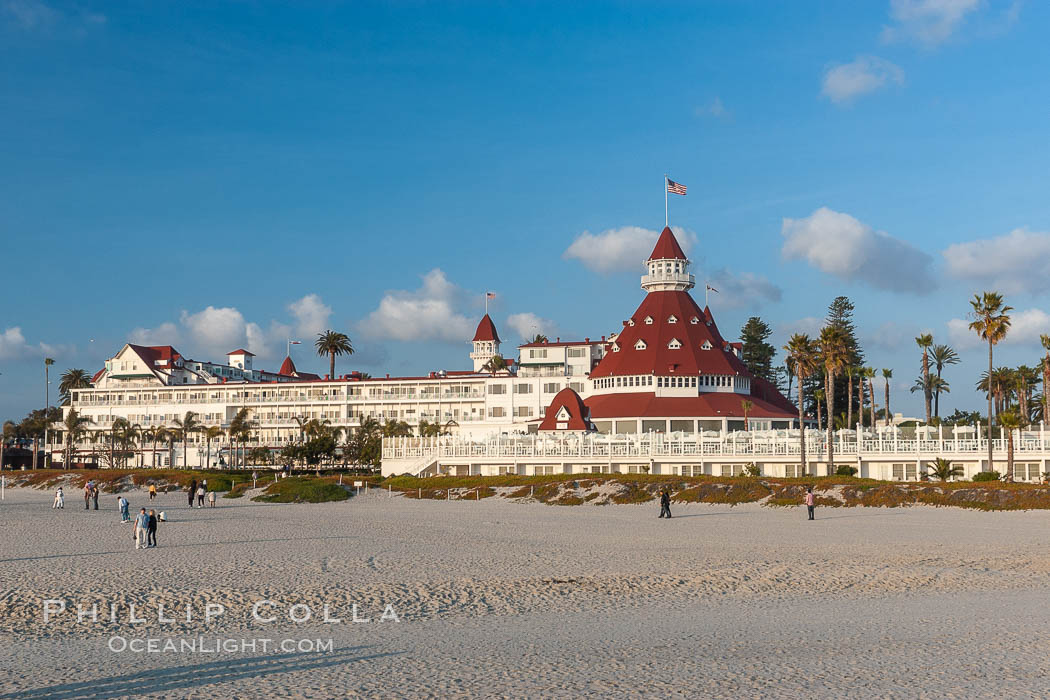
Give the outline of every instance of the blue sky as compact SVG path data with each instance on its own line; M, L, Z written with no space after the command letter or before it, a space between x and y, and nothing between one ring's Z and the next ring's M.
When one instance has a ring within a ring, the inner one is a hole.
M359 354L339 368L398 374L464 366L485 290L498 293L491 311L506 341L538 329L562 337L597 336L614 331L639 303L641 263L663 222L662 173L688 185L689 196L672 198L671 212L699 276L722 290L711 302L723 335L734 338L746 317L755 313L774 325L778 346L792 330L816 331L833 296L850 295L870 364L895 369L894 408L916 414L921 401L907 392L920 364L913 337L924 329L959 348L965 361L945 374L954 389L943 409L980 407L972 387L986 357L965 328L966 301L976 290L1000 288L1016 311L1014 332L998 354L1004 364L1037 363L1039 333L1050 333L1050 168L1050 55L1045 48L1050 12L1045 3L1004 0L885 0L863 3L508 3L140 4L0 0L0 286L0 417L18 418L43 401L42 356L94 371L126 341L171 342L189 357L213 359L242 344L259 353L261 366L277 368L289 336L307 341L321 327L350 333ZM302 345L292 351L301 369L327 368Z

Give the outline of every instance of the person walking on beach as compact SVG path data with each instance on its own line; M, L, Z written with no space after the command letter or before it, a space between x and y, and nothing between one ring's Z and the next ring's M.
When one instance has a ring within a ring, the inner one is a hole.
M812 486L808 486L805 498L805 505L807 506L808 514L808 520L814 520L815 501L815 497Z
M85 510L90 510L90 502L93 483L89 481L84 488L84 496Z
M216 495L215 491L208 492L208 497L209 507L215 507Z
M100 492L99 486L97 484L93 484L92 493L93 509L97 511L98 509L98 500Z
M149 517L146 512L145 508L141 508L139 513L135 519L134 530L135 549L146 548L146 538L148 529Z
M147 526L147 547L156 547L156 535L158 520L157 516L154 510L150 509Z
M62 487L60 485L56 492L55 499L53 504L53 508L60 508L64 509L64 496Z
M150 483L149 488L149 499L151 502L155 499L157 494L157 490L155 484Z
M121 523L130 522L129 508L129 504L126 498L121 495L118 500L118 504L121 516Z
M670 507L670 497L668 489L664 489L661 494L660 499L661 510L659 517L662 518L671 518Z
M202 485L198 486L197 491L198 508L203 508L205 495L205 488L202 483Z
M188 500L188 504L192 509L197 488L197 484L195 479L192 479L189 487Z

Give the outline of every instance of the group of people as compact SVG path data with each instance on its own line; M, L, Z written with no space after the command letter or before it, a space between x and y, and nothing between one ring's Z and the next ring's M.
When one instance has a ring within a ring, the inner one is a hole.
M84 491L84 498L85 510L89 509L91 501L93 502L94 510L98 510L98 502L100 491L98 484L91 480L90 480L85 484ZM64 497L63 499L63 508L64 506Z
M188 490L188 505L190 508L194 507L194 500L196 499L198 508L203 508L206 495L210 507L215 507L216 496L214 491L207 491L207 479L202 479L199 485L195 479L192 480Z
M161 519L155 511L151 509L147 514L146 508L141 508L139 514L135 517L134 532L133 536L135 543L135 550L141 549L157 547L156 537L157 525Z
M665 487L660 496L660 511L659 518L671 518L670 505L671 500L669 490ZM811 484L807 489L804 499L804 504L806 505L808 514L808 520L815 520L815 495Z

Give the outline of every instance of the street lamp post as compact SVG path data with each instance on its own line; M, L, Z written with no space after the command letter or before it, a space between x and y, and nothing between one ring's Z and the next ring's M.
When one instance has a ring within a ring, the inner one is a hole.
M44 423L44 438L43 442L44 456L44 468L46 469L48 465L48 456L47 447L48 443L49 411L50 406L49 401L49 367L55 363L53 358L46 357L44 361L45 367L45 400Z

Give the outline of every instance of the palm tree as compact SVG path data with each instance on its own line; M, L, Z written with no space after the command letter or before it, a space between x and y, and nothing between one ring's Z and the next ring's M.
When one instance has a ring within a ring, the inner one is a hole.
M533 343L548 343L549 341L547 336L543 334L538 333L528 342Z
M1041 363L1042 373L1043 408L1042 417L1044 423L1050 423L1050 334L1041 334L1040 339L1041 343L1046 353Z
M911 393L923 392L924 396L928 394L950 393L950 384L945 380L935 375L927 375L925 382L921 374L910 389Z
M1014 387L1016 389L1021 420L1027 425L1031 423L1031 413L1030 398L1035 385L1040 381L1038 372L1034 368L1024 365L1022 365L1013 371Z
M741 406L744 417L744 428L745 432L749 431L749 419L750 413L753 408L753 402L746 399L741 402Z
M945 344L938 344L931 347L930 356L935 368L937 378L941 378L943 368L948 365L954 365L959 363L961 359L953 348ZM934 383L934 415L939 417L939 393Z
M1016 383L1014 370L1007 367L999 367L993 369L990 375L985 371L976 385L977 390L986 392L992 398L994 417L1008 409L1014 394L1014 387Z
M823 389L815 389L813 394L816 405L816 411L818 423L818 432L823 431L823 418L822 403L826 394Z
M847 415L845 428L853 428L853 379L856 372L856 368L846 365L843 370L843 374L847 379Z
M508 364L504 357L498 355L494 355L481 367L482 371L486 371L494 374L498 372L507 370Z
M924 394L925 416L925 422L928 426L931 421L931 415L932 393L929 378L930 374L929 369L929 350L933 343L933 338L932 334L923 334L915 338L916 343L922 350L922 390Z
M69 402L72 390L77 389L89 388L91 385L91 376L84 369L68 369L61 375L59 387L60 399L63 405Z
M835 470L834 456L833 428L835 380L836 374L842 370L849 358L849 348L845 334L838 326L826 326L822 330L818 340L825 373L825 392L828 408L827 445L828 473L833 474Z
M973 320L969 325L970 330L976 332L980 337L988 342L988 374L991 375L993 368L993 353L994 345L1002 341L1006 336L1010 328L1011 320L1008 314L1013 308L1005 304L1002 297L998 292L986 292L981 295L976 295L970 302L972 309L971 316ZM992 395L989 390L988 397L988 471L992 469L993 458L992 441Z
M231 467L236 458L236 446L238 441L245 442L250 438L251 432L255 425L255 421L249 420L249 408L241 407L231 420L227 431L230 437L232 449L231 456Z
M882 373L885 383L885 414L887 426L891 425L892 417L890 406L890 385L893 374L892 369L883 368Z
M805 475L807 470L804 407L804 385L805 379L812 375L817 369L817 348L808 335L797 333L791 336L787 344L783 348L787 354L786 361L792 374L798 378L798 402L799 418L801 475ZM819 399L818 400L818 419L820 414Z
M957 465L953 465L949 460L942 458L936 458L932 464L928 465L930 475L938 479L943 482L955 477L963 476L964 472L963 468Z
M184 457L183 462L184 468L188 468L188 459L187 438L189 433L198 431L203 427L197 417L197 413L192 411L187 411L182 419L175 417L174 422L175 430L181 437L183 447Z
M83 439L84 435L87 431L86 426L94 422L89 417L80 415L75 409L71 409L64 419L63 424L65 432L65 443L64 466L67 470L71 468L72 461L72 457L75 447L75 443Z
M158 426L148 429L144 432L143 437L151 443L152 463L153 468L157 466L157 443L167 441L169 436L169 430L162 426Z
M870 414L870 421L872 430L875 430L876 426L876 401L874 392L873 381L872 381L876 373L876 369L872 367L867 367L864 371L864 375L867 381L868 387L868 392L871 403Z
M204 427L202 431L204 437L205 437L207 449L207 459L208 465L210 468L210 447L212 440L216 439L224 435L224 430L218 425Z
M335 359L337 355L351 355L355 352L350 339L346 334L331 330L327 330L318 335L315 345L318 355L322 357L328 355L330 362L330 366L329 379L335 380Z
M1005 480L1013 482L1014 445L1014 431L1022 427L1024 423L1020 415L1012 409L1002 412L998 417L998 422L1001 428L1006 432L1007 444L1007 463Z

